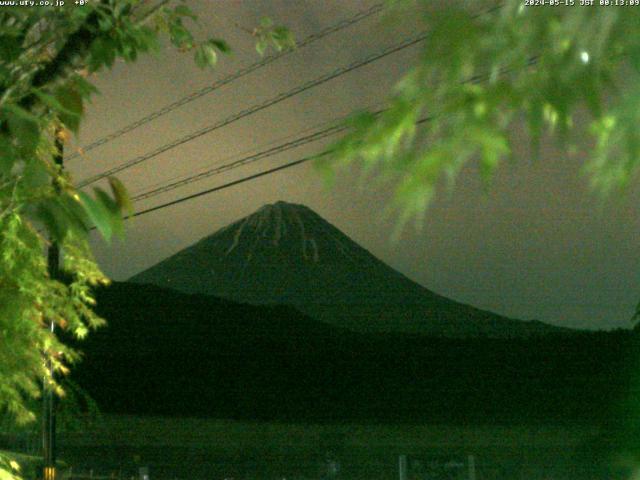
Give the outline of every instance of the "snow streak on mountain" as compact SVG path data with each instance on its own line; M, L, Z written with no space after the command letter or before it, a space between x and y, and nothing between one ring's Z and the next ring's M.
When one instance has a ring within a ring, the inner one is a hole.
M447 299L413 282L378 259L307 207L281 201L261 208L254 213L216 232L132 278L132 282L153 284L189 293L208 294L254 304L290 304L315 319L359 331L403 332L456 337L484 335L498 337L538 335L563 330L540 322L526 322L510 319Z

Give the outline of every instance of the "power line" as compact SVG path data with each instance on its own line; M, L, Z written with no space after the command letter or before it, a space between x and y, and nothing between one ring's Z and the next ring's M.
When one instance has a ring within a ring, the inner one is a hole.
M234 186L255 179L283 170L305 163L309 161L323 157L331 153L331 151L327 151L322 153L302 158L274 168L255 174L215 187L205 190L162 204L137 212L127 218L137 217L161 209L181 203L198 197Z
M317 123L310 127L299 130L296 132L265 143L258 147L247 149L235 154L228 155L203 167L198 171L189 172L185 174L175 175L171 177L139 189L132 195L132 199L144 195L152 190L158 189L191 179L197 176L201 176L201 178L208 178L208 173L220 168L226 167L236 163L245 163L244 161L259 155L266 155L276 148L283 148L286 144L303 141L310 135L319 135L325 128L337 126L342 122L349 118L352 113L346 115ZM374 107L368 107L369 110Z
M286 151L339 133L347 129L346 125L334 125L334 126L317 131L311 134L300 137L296 139L239 159L187 177L161 186L157 188L151 189L132 197L132 201L138 201L152 197L209 177L262 159L267 158Z
M345 131L348 127L344 125L335 125L304 136L232 162L157 188L143 193L133 198L134 201L146 199L207 177L280 153L289 149ZM128 218L135 217L184 202L207 194L212 193L283 170L317 159L321 158L333 153L333 149L317 154L308 156L237 180L176 199L135 213ZM475 75L462 83L478 83L487 79L489 75ZM429 115L416 121L415 125L421 125L434 119L435 115ZM533 66L537 64L537 55L529 59L526 66ZM501 71L501 74L509 73L513 68L506 68ZM376 111L373 115L379 115L385 109Z
M212 175L280 152L345 130L347 126L337 125L269 149L239 160L167 185L139 195L135 199L147 198ZM134 213L126 219L139 216L171 206L211 193L243 183L323 157L332 153L333 149L321 153L305 157L301 159L218 186L208 189ZM386 49L361 61L356 62L310 82L298 88L312 88L307 86L317 81L324 82L398 51L418 43L427 37L424 32L416 37L406 39L402 42ZM478 83L486 79L487 75L476 75L462 83ZM417 126L431 120L433 115L415 121ZM534 56L527 61L527 66L532 66L537 63L538 57ZM475 16L491 13L502 7L500 5ZM513 68L503 68L500 73L502 74L510 72ZM205 129L195 133L201 135ZM183 138L180 144L188 141ZM376 115L383 111L375 111ZM123 165L121 169L129 167ZM277 98L286 94L280 94Z
M349 116L326 122L333 125L280 144L222 165L216 166L207 170L187 176L178 180L171 180L167 183L156 184L156 188L151 188L132 197L132 201L141 201L212 176L282 153L291 149L311 143L315 141L329 137L347 130L348 126L344 124L335 124ZM475 75L462 83L479 83L487 79L487 75ZM416 121L416 125L421 125L433 117L429 116ZM535 56L529 60L528 65L534 65L536 61ZM505 68L501 70L500 74L505 74L513 69ZM377 116L385 111L385 109L381 109L372 113Z
M144 125L218 89L268 65L292 52L292 49L287 49L269 56L231 74L212 84L183 97L176 101L152 113L133 122L110 134L101 138L81 148L84 152L88 152ZM308 36L295 44L295 48L299 49L311 44L331 34L347 28L383 10L385 3L379 3L366 10L359 12L353 16ZM81 153L77 152L67 157L67 161L79 157Z
M352 63L344 67L339 68L329 73L311 80L288 91L279 94L271 99L243 110L215 124L180 138L174 141L99 174L82 181L78 184L78 188L82 188L90 184L155 157L165 152L202 136L215 130L222 128L243 118L258 112L322 84L402 50L418 44L426 38L425 32L416 36L410 37L379 52Z
M318 154L312 155L254 174L214 187L207 189L155 206L134 213L125 219L137 217L171 206L212 193L265 176L314 160L324 157L333 153L333 150L328 150ZM265 155L269 152L296 142L296 140L277 146L254 155L220 167L218 168L226 168L233 164L241 165L249 161L250 158ZM298 141L318 135L324 134L329 135L347 129L341 125L337 125L300 138ZM467 80L465 83L478 83L486 79L487 75L477 75ZM427 116L416 121L416 125L420 125L432 120L435 116ZM534 56L529 59L526 66L531 66L536 65L538 57ZM178 187L180 182L174 182L172 189ZM505 69L500 73L507 73L514 69ZM197 179L198 175L189 178ZM382 110L374 113L377 114L382 113ZM161 186L157 191L162 190Z
M207 189L152 207L136 212L126 219L136 217L171 206L179 204L189 200L225 189L243 183L287 169L310 161L319 159L331 154L334 150L328 150L321 153L304 157L300 159L254 174L214 187ZM422 124L431 120L434 117L428 116L417 121L416 125Z
M265 176L314 160L324 157L333 153L333 150L328 150L318 154L312 155L254 174L214 187L207 189L152 207L142 210L131 215L125 219L137 217L171 206L212 193ZM326 134L326 136L347 129L342 125L337 125L298 139L300 141L305 138L310 138L316 135ZM249 160L249 158L264 155L268 152L296 142L295 140L259 153L231 163L240 165ZM475 75L462 83L478 83L486 79L488 75ZM416 125L420 125L432 120L434 116L430 115L420 119L415 122ZM536 65L538 57L534 56L529 59L526 66L531 66ZM501 70L501 74L508 73L514 69L509 68ZM218 168L226 168L232 164L227 164ZM374 113L376 115L381 113L385 110L381 110ZM161 187L155 190L161 190ZM193 178L199 177L194 175ZM176 184L181 182L173 182Z
M311 143L345 131L349 128L345 123L335 124L349 116L329 121L330 126L299 137L294 139L241 158L177 180L166 183L131 197L133 201L141 201L212 176L282 153L291 149ZM479 83L487 79L488 75L475 75L462 83ZM416 126L425 123L433 118L433 116L427 116L416 121ZM535 64L537 58L533 57L528 62L529 67ZM380 109L372 113L377 116L387 109ZM513 69L503 68L499 74L507 73ZM293 163L297 165L298 161Z

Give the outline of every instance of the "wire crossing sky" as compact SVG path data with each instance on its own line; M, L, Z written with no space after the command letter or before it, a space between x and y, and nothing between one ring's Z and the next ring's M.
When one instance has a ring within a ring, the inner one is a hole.
M227 126L237 121L289 99L306 91L347 74L357 69L422 42L426 37L425 32L413 37L406 38L400 42L384 49L378 53L369 56L314 79L285 92L279 94L261 103L254 105L224 119L214 124L182 137L170 143L164 145L152 151L123 163L97 175L78 182L78 188L83 188L102 179L149 160L161 154L209 133Z
M291 148L303 145L345 131L348 127L341 125L336 125L301 138L297 141L289 142L229 164L224 165L212 170L188 178L133 197L132 200L139 201L175 189L193 182L243 165L287 150ZM331 150L327 150L320 153L288 162L284 164L222 185L207 189L152 207L134 213L131 217L137 217L149 213L209 194L216 192L296 166L331 155ZM430 116L415 122L419 125L429 121Z
M513 160L502 165L490 185L483 183L475 165L470 164L448 188L442 188L424 219L421 231L409 227L395 244L390 240L395 224L388 212L392 193L381 183L359 181L358 171L337 174L334 186L328 190L311 161L340 133L332 122L362 108L382 108L395 83L413 66L420 48L407 48L308 89L305 94L295 95L234 121L236 115L265 104L347 66L377 54L402 39L416 38L427 26L409 12L396 23L382 23L383 16L375 14L287 54L237 81L232 81L214 94L179 103L215 86L210 73L196 69L191 59L176 52L130 65L120 65L96 82L102 93L89 107L77 144L89 146L101 141L99 155L68 165L72 177L94 181L117 170L136 199L137 219L127 222L127 242L108 246L96 241L96 255L102 267L116 280L127 278L264 206L279 200L306 205L392 267L431 290L452 299L514 318L536 319L563 326L594 328L628 327L637 301L637 273L640 269L637 241L640 219L632 205L637 205L637 194L599 210L580 171L587 145L579 145L573 158L543 138L538 161L532 162L528 144L518 127L514 129ZM193 8L209 29L206 34L226 39L234 48L235 56L220 58L217 73L224 80L257 63L253 38L232 25L255 25L264 15L290 27L296 37L305 39L379 7L379 3L363 0L287 1L225 2L225 19L217 22L215 2L193 0ZM116 141L103 141L105 133L123 131ZM136 128L131 115L150 120ZM423 113L437 116L439 106L433 106ZM231 123L216 127L224 119Z
M206 178L249 164L287 151L337 134L343 132L348 128L344 125L340 124L329 127L276 146L242 158L187 177L178 181L171 182L159 187L151 189L143 193L138 194L132 197L132 201L139 201L144 200Z
M210 85L187 95L172 103L121 128L110 134L100 138L83 147L82 151L86 153L98 147L116 139L150 122L202 97L251 73L270 64L283 57L292 53L297 49L303 48L332 34L348 28L384 10L384 3L378 3L367 9L357 13L350 18L338 22L316 33L310 35L296 43L295 49L286 49L268 56L263 59L237 71ZM67 162L81 156L78 151L66 157Z

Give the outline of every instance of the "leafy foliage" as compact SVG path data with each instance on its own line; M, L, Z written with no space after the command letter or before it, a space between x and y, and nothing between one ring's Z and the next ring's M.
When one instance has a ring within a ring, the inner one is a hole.
M261 20L260 25L253 30L252 35L257 38L256 51L261 55L265 54L270 45L278 51L286 49L294 48L296 44L295 40L291 32L286 27L274 24L270 18L266 17Z
M78 191L69 175L60 167L60 149L73 133L78 133L86 101L97 91L90 80L93 73L112 67L117 59L132 63L141 54L158 50L160 35L166 35L174 46L185 51L194 51L196 63L201 67L214 66L219 53L229 53L229 45L217 38L199 41L190 31L189 24L197 18L184 3L161 0L154 4L144 0L101 0L76 8L70 5L54 9L7 7L0 9L0 413L25 423L35 417L28 400L39 396L42 379L61 396L64 390L45 365L50 364L55 372L63 374L80 355L58 335L62 330L80 339L105 322L93 312L93 286L109 283L92 258L87 233L95 226L107 241L114 235L122 237L124 233L123 215L132 213L131 201L123 184L115 178L109 178L110 192L96 187L92 194ZM49 268L44 252L54 242L63 251L63 264L60 274ZM16 472L6 459L0 457L0 477L10 479Z
M20 480L21 468L20 464L11 456L5 453L0 452L0 480Z
M508 0L483 11L480 3L456 2L447 3L446 9L436 2L419 2L417 7L426 25L419 60L397 85L386 109L378 114L365 112L351 119L352 132L336 145L332 160L333 167L357 163L363 166L366 174L391 183L395 191L395 207L401 212L400 225L412 218L419 219L443 180L451 183L463 166L472 161L477 162L484 180L489 181L496 168L511 154L513 141L510 132L523 120L534 151L538 149L542 135L552 136L568 150L578 138L590 138L595 146L585 165L594 189L604 194L625 186L637 176L640 163L640 139L637 128L640 112L640 46L636 33L640 27L640 10L632 8L575 7L550 8L528 7L520 0ZM397 8L416 8L412 1L394 2ZM589 118L587 125L573 120L585 111Z

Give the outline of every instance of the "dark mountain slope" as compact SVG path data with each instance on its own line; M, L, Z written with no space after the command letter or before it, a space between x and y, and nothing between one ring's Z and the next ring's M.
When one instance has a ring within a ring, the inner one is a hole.
M267 206L203 239L132 278L132 282L153 284L191 293L209 294L252 304L288 304L316 319L362 332L406 332L453 337L477 336L506 337L538 335L564 330L539 322L524 322L504 317L447 299L415 283L382 262L305 206L280 202Z
M449 339L400 334L358 334L312 320L288 307L253 307L201 295L189 295L157 287L132 284L116 284L98 292L98 312L108 320L109 326L91 335L81 346L86 359L74 370L74 375L106 412L288 421L328 421L486 423L542 423L589 422L611 419L612 409L628 388L628 372L634 368L627 353L635 340L630 332L589 333L522 339Z

